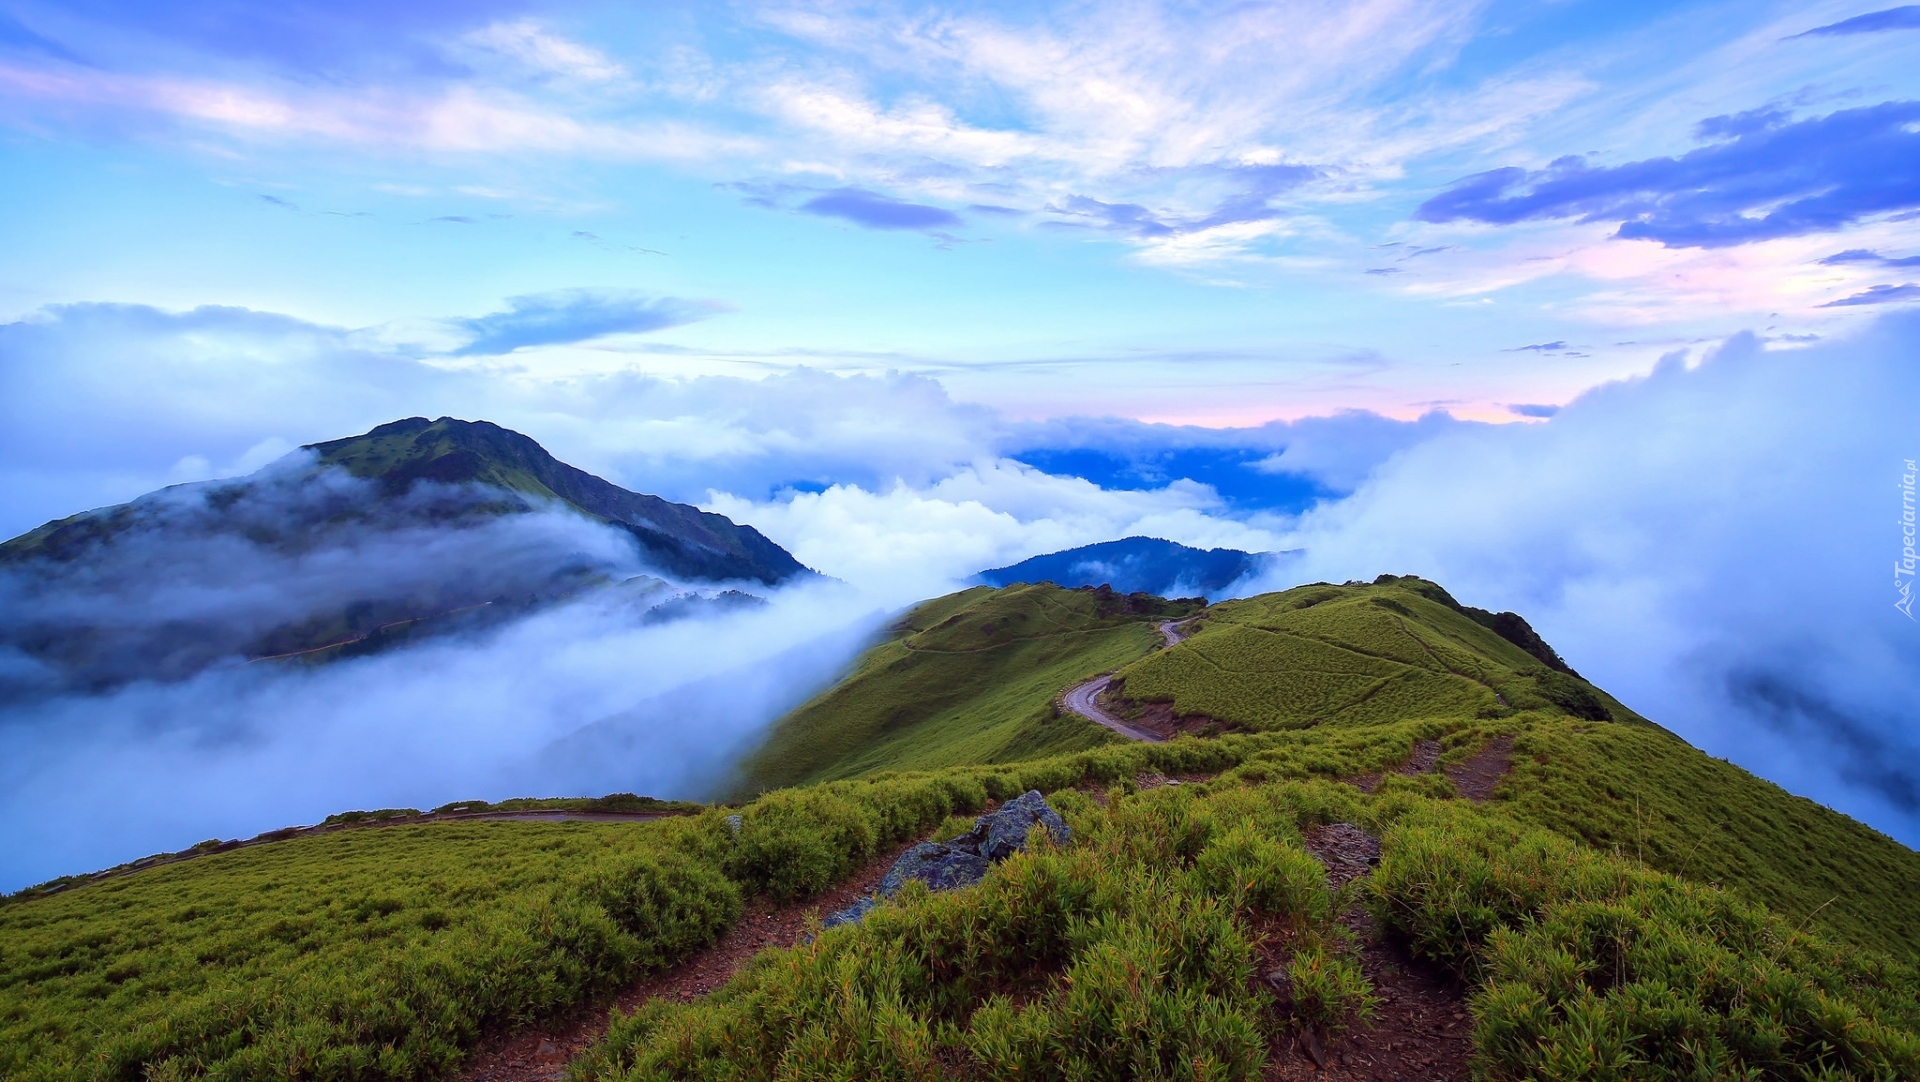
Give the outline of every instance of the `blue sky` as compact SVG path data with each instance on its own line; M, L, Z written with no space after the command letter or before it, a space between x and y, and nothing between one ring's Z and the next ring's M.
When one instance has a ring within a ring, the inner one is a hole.
M1651 365L1664 349L1742 330L1830 336L1910 297L1908 268L1821 260L1854 248L1898 260L1920 252L1920 181L1911 11L1849 4L1378 1L1340 4L812 5L240 4L7 3L0 18L1 318L75 302L234 306L387 335L454 356L502 355L553 372L629 365L660 374L756 374L799 362L834 371L925 371L962 395L1029 417L1092 412L1220 425L1364 407L1407 418L1434 407L1494 420ZM583 295L626 296L641 315L563 308L535 341L473 331L516 298Z
M247 472L303 445L408 415L482 417L522 430L583 469L752 522L805 561L897 605L1037 553L1144 532L1206 547L1305 548L1311 577L1427 573L1473 604L1522 610L1580 671L1695 742L1913 842L1919 829L1920 755L1908 718L1920 684L1920 632L1890 604L1891 485L1911 457L1920 312L1920 7L1859 3L1381 0L1211 4L602 4L0 0L0 535L177 482Z

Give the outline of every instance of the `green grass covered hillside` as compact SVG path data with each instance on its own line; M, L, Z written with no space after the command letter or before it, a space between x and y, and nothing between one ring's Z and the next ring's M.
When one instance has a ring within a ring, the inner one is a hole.
M1361 961L1362 941L1341 916L1358 902L1416 955L1450 967L1469 983L1474 1075L1483 1079L1903 1079L1920 1071L1920 977L1911 966L1821 939L1733 896L1583 847L1495 811L1400 790L1374 797L1328 781L1253 780L1230 771L1212 783L1146 791L1055 792L1075 836L1065 850L1043 845L998 865L979 886L937 895L913 888L866 919L791 948L767 951L718 993L690 1004L660 999L615 1020L608 1037L573 1066L581 1082L666 1082L683 1079L1256 1079L1297 1033L1325 1041L1387 1009ZM1355 887L1333 889L1304 835L1333 822L1360 823L1383 839L1379 869Z
M1092 747L1115 739L1105 729L1072 715L1061 716L1052 706L1063 688L1148 654L1164 642L1154 623L1197 612L1198 604L1037 583L997 589L979 587L925 603L906 614L886 640L866 653L846 679L775 724L766 743L743 763L736 789L743 794L888 770L913 770L1034 758Z
M1920 856L1882 834L1695 749L1576 676L1518 617L1462 607L1440 587L1422 579L1385 576L1371 584L1316 585L1214 605L1190 625L1195 633L1174 648L1143 657L1119 671L1127 697L1170 704L1176 714L1198 714L1246 731L1371 727L1390 721L1426 719L1450 746L1500 731L1514 736L1515 766L1500 788L1501 800L1535 823L1701 881L1727 885L1796 919L1813 919L1860 942L1920 954Z
M751 957L711 996L654 998L613 1021L569 1069L574 1082L658 1079L1257 1079L1307 1067L1302 1051L1410 1022L1383 959L1406 959L1447 981L1458 1079L1920 1079L1920 853L1693 748L1578 678L1519 617L1462 607L1432 582L1387 576L1372 584L1318 585L1206 608L1043 586L971 590L919 606L837 686L783 721L749 767L757 798L653 821L549 823L405 818L207 853L0 903L0 1079L45 1082L289 1079L423 1082L455 1076L476 1049L570 1010L605 1019L612 995L693 956L697 972L721 936L747 935ZM746 921L873 873L901 843L961 834L973 814L1032 788L1044 792L1073 832L994 865L980 884L935 894L913 884L858 923L777 942ZM1134 744L1049 708L1067 687L1117 669L1126 693L1111 709L1206 714L1220 735ZM1331 837L1378 842L1377 857L1337 883L1321 864ZM1154 622L1179 618L1192 637L1163 649Z
M1214 605L1193 624L1194 634L1177 648L1128 665L1119 676L1129 698L1171 704L1177 714L1206 716L1256 731L1334 724L1365 724L1423 716L1494 718L1529 709L1546 709L1596 720L1637 720L1635 715L1564 667L1517 616L1503 622L1459 605L1434 583L1390 576L1370 585L1317 585ZM1530 640L1547 660L1530 653L1514 640ZM1511 640L1487 625L1512 625Z

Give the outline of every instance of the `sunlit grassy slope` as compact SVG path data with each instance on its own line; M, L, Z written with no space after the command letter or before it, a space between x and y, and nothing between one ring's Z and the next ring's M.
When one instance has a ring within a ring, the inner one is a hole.
M867 652L845 680L774 725L769 740L742 765L737 791L748 794L775 787L846 778L882 770L922 769L1033 758L1084 749L1115 739L1105 730L1074 715L1058 716L1052 705L1063 688L1149 653L1163 641L1153 622L1192 614L1198 605L1110 592L1024 584L997 590L982 586L925 603L906 614L886 641Z
M1703 881L1726 884L1788 915L1819 920L1859 941L1920 953L1920 856L1884 835L1708 755L1643 719L1574 674L1516 617L1462 607L1435 583L1387 576L1369 585L1316 585L1215 605L1191 625L1199 630L1175 648L1148 655L1119 671L1128 697L1170 703L1178 714L1201 714L1252 731L1365 727L1408 718L1430 718L1450 728L1491 726L1516 733L1516 765L1501 792L1510 807L1538 824Z
M839 687L789 720L835 740L805 769L859 777L769 792L741 809L737 835L721 808L649 823L444 823L365 828L222 852L0 905L0 1076L9 1079L429 1079L447 1076L482 1036L603 994L716 938L757 894L775 903L814 896L886 850L1032 787L1046 792L1075 829L1075 842L999 864L981 887L932 896L916 892L806 946L768 952L712 999L655 1005L619 1022L575 1074L578 1079L805 1078L822 1063L861 1077L1254 1079L1280 1033L1352 1025L1370 993L1318 868L1301 848L1301 832L1321 823L1356 822L1383 839L1382 863L1359 894L1388 934L1468 980L1478 1078L1916 1078L1920 1064L1920 854L1688 746L1580 681L1517 618L1460 607L1430 582L1389 578L1368 585L1319 586L1213 607L1188 643L1160 652L1147 610L1101 595L1039 587L971 591L922 606ZM1133 695L1155 692L1228 725L1225 736L1048 753L1039 709L1072 681L1119 665ZM1389 772L1429 739L1457 762L1501 735L1514 738L1514 766L1485 805L1458 799L1445 775L1388 776L1371 795L1338 779ZM1211 780L1137 793L1145 770ZM1291 974L1288 1003L1252 977L1278 966Z
M1270 1048L1306 1030L1326 1035L1358 1023L1375 1003L1352 936L1338 918L1352 899L1329 889L1324 869L1303 846L1302 831L1334 821L1363 824L1383 838L1382 860L1364 889L1379 925L1418 954L1455 967L1470 985L1477 1080L1906 1079L1920 1074L1920 983L1912 966L1823 940L1731 895L1580 846L1491 809L1421 796L1402 785L1372 797L1328 781L1277 780L1249 763L1206 786L1054 794L1075 836L1071 848L1042 847L999 864L978 887L935 895L911 889L864 920L790 949L769 951L715 995L688 1003L663 998L615 1021L606 1039L573 1067L580 1082L742 1079L1248 1080L1265 1077ZM1283 770L1284 754L1254 762Z
M1390 578L1362 586L1315 585L1212 606L1194 625L1196 632L1176 649L1144 658L1122 670L1119 677L1131 699L1172 703L1176 713L1206 715L1252 730L1300 728L1323 724L1366 724L1418 716L1490 718L1530 709L1550 710L1595 720L1638 721L1631 712L1566 669L1551 650L1534 638L1539 657L1492 629L1495 614L1483 614L1484 624L1437 586L1416 578ZM1515 639L1531 637L1531 628L1505 613L1514 622Z

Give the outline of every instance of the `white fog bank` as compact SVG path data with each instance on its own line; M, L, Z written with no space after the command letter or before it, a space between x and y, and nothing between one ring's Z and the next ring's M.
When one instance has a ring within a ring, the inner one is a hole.
M1353 496L1305 515L1284 543L1307 550L1303 561L1245 591L1411 572L1439 581L1465 603L1520 612L1586 677L1702 748L1914 844L1920 841L1920 625L1898 608L1896 564L1902 557L1902 484L1920 450L1913 403L1920 388L1920 317L1892 317L1861 338L1787 350L1766 349L1752 337L1734 338L1691 367L1672 356L1647 377L1592 389L1544 423L1452 432L1401 453L1376 470Z
M262 665L215 669L178 684L136 684L105 695L65 697L11 710L0 726L0 891L186 846L203 839L241 837L355 808L429 807L455 800L630 791L664 798L706 797L764 726L827 684L864 646L885 615L870 597L831 582L781 589L764 605L715 610L668 622L639 623L628 608L585 601L537 614L483 635L435 640L397 651L312 668Z

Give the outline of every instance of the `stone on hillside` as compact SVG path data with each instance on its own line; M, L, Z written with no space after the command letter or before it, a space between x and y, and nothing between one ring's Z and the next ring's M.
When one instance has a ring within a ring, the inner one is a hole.
M901 856L882 880L878 892L884 897L893 897L903 888L908 880L917 879L925 882L930 890L944 890L971 885L985 877L989 862L970 847L955 843L927 843L917 844Z
M1028 835L1036 824L1045 826L1057 844L1064 844L1070 840L1070 830L1064 821L1037 790L1031 790L992 813L976 819L974 830L954 844L971 841L989 862L999 862L1014 853L1025 849Z
M1064 821L1036 789L1002 805L997 811L977 818L972 831L948 843L923 842L906 851L887 872L876 892L823 919L823 929L858 922L884 898L895 897L910 879L923 881L930 890L947 890L971 885L983 879L990 865L1024 849L1035 825L1043 826L1060 845L1070 840L1070 831Z
M878 905L879 899L869 895L860 898L853 905L829 915L822 920L822 930L845 924L857 923L869 912Z

